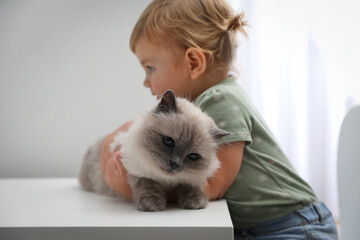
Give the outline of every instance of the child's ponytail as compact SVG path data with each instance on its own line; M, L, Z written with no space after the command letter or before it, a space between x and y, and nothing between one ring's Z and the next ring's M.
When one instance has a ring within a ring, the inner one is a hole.
M247 20L244 20L244 16L245 16L244 12L241 12L241 13L234 16L228 23L227 31L240 31L247 39L248 37L248 35L244 28L245 26L249 26Z

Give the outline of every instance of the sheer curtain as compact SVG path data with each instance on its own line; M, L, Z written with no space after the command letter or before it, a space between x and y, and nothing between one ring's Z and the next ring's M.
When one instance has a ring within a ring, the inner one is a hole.
M242 39L242 43L239 49L237 65L240 81L277 137L283 149L290 159L300 175L313 187L319 198L327 204L337 219L339 215L338 207L336 163L338 136L341 122L346 112L354 105L360 102L360 67L357 59L360 54L360 49L357 45L360 41L360 31L357 25L360 19L357 13L359 9L355 1L325 1L317 0L313 1L287 0L227 0L236 11L244 11L251 26L248 30L249 40Z

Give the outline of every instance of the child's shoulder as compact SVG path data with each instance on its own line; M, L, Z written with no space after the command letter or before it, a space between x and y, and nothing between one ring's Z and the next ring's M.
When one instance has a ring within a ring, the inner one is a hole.
M237 111L241 110L244 111L250 111L252 110L247 108L252 104L246 93L243 89L237 82L235 77L230 76L218 84L213 86L209 88L205 91L199 96L195 99L194 104L198 106L204 110L209 109L213 109L216 111L220 111L222 112L226 110Z
M213 119L218 127L229 132L234 133L230 136L227 136L222 139L220 143L227 143L237 141L244 141L250 143L251 141L251 128L252 124L251 122L256 113L242 88L236 81L236 79L231 77L226 79L220 83L208 89L196 99L194 103L204 112Z

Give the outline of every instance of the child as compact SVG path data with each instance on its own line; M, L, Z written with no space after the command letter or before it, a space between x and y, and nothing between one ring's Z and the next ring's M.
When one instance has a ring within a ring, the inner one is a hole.
M319 202L310 186L299 177L278 145L266 124L242 89L236 82L234 77L228 75L236 47L236 34L239 32L247 36L243 26L247 25L243 14L235 15L232 10L223 0L155 0L144 11L133 30L130 42L131 50L135 53L146 73L144 84L158 99L168 89L172 89L178 97L188 98L214 119L219 127L234 134L223 138L221 147L218 151L218 157L221 162L221 167L204 187L209 200L226 198L235 230L235 239L307 239L337 239L337 231L330 212L323 203ZM109 155L109 145L118 131L125 130L132 124L129 122L104 139L102 147L101 164L105 180L112 189L130 199L132 194L126 178L126 172L122 166L120 152Z

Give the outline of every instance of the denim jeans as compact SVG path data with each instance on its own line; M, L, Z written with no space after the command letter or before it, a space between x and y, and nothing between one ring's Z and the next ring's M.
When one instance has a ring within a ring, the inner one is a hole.
M303 240L307 239L326 240L338 240L336 225L331 213L323 202L317 202L278 219L272 220L249 229L248 230L240 231L235 230L235 240L270 240L268 239L277 240L292 240L299 239Z

